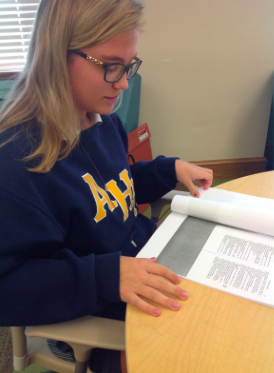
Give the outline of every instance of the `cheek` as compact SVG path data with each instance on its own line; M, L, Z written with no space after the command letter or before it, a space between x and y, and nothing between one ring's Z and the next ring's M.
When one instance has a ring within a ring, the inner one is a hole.
M108 95L107 93L109 90L109 84L105 82L103 78L103 74L99 74L99 71L93 71L92 66L87 65L82 63L82 61L78 59L77 61L71 61L71 63L68 63L68 71L70 79L70 83L73 95L75 100L79 104L87 100L96 100ZM83 61L84 63L87 61Z
M68 62L68 71L70 82L70 84L72 91L74 97L75 95L79 88L78 89L79 78L78 73L79 75L79 69L77 68L77 64L75 63L73 59L72 60Z
M101 80L97 78L94 74L87 73L83 70L79 70L81 71L70 71L70 84L74 95L83 95L89 93L89 94L98 92L99 94L100 90L102 90L104 85Z
M70 84L72 91L73 96L76 101L78 101L84 98L87 94L89 90L90 86L90 85L86 76L80 72L75 71L71 70L69 74L70 78Z
M71 76L70 82L73 98L76 103L80 103L82 100L84 96L84 91L80 81L79 80L76 76Z

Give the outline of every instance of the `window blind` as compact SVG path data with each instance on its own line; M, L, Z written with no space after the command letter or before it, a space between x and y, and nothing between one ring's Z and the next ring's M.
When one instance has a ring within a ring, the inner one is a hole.
M22 70L25 64L32 28L35 16L40 0L0 0L0 72L17 72Z

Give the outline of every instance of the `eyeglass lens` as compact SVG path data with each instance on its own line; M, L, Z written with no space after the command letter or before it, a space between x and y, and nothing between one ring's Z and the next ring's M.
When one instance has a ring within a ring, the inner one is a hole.
M118 64L114 64L112 65L108 65L107 70L106 68L105 78L107 82L115 82L119 80L122 77L126 70L126 67L122 65ZM133 63L127 72L127 78L128 80L132 78L136 73L140 65L137 61L136 63Z

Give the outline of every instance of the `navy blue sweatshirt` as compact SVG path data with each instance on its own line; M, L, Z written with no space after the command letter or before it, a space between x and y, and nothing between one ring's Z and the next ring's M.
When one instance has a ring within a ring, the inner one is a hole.
M40 174L27 171L26 164L22 159L30 150L30 141L24 130L15 140L0 148L0 326L35 325L60 322L88 315L102 310L111 303L120 301L119 287L120 255L134 257L152 235L155 226L149 219L138 213L138 203L153 202L176 186L175 159L160 156L151 162L139 162L129 167L127 159L127 135L119 118L115 114L103 117L103 121L80 133L80 144L75 147L67 158L56 162L54 166L48 173ZM0 136L0 143L10 136L10 130ZM137 246L131 244L132 239Z

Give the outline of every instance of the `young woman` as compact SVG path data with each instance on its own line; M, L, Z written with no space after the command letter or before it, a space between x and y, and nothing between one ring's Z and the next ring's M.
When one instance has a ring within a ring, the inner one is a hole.
M151 162L140 162L129 168L127 160L127 136L120 120L113 112L114 106L128 86L127 80L134 76L142 62L137 56L137 40L142 24L143 6L141 0L42 0L38 9L26 65L16 85L2 107L0 125L0 284L1 304L0 325L7 326L43 324L61 322L90 314L119 319L124 319L126 303L130 303L154 316L160 316L160 309L148 304L141 296L177 311L180 305L160 291L187 300L187 293L176 286L181 280L168 269L156 263L156 259L135 259L136 255L152 235L156 227L151 221L138 213L137 203L152 202L174 188L178 180L184 183L193 195L199 195L193 180L199 179L199 185L208 188L212 182L212 172L173 158L158 157ZM121 372L120 353L96 349L92 353L90 367L93 372ZM121 366L125 369L124 353ZM168 281L152 274L164 276Z

